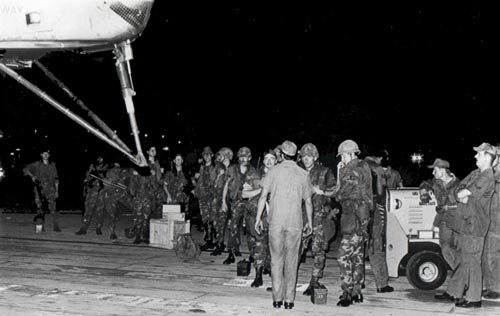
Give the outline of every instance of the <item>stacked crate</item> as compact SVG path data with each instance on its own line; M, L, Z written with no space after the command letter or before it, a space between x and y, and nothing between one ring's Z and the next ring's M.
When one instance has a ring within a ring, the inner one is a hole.
M170 249L174 249L176 241L179 234L190 233L190 221L185 219L185 214L181 212L180 205L163 205L162 212L162 219L150 219L150 246Z

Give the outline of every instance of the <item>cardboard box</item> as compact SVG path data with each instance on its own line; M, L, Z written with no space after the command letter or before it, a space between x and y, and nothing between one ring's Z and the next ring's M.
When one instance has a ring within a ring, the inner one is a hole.
M175 245L178 235L185 233L190 233L190 221L183 221L160 219L150 219L150 246L168 249L173 249Z
M169 220L181 221L185 221L185 213L164 213L162 219Z
M162 208L162 212L163 214L168 213L179 213L181 212L181 208L180 204L163 204Z

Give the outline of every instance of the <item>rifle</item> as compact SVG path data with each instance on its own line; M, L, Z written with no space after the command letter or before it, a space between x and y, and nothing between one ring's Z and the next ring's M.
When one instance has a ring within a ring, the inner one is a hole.
M42 185L41 181L37 178L36 178L33 180L35 185L35 189L42 206L41 205L41 210L42 214L45 213L45 208L48 203L48 202L45 195L42 192Z
M99 177L92 174L90 174L90 176L101 181L102 181L102 183L113 186L113 187L118 188L122 190L126 190L127 189L126 186L120 183L116 183L116 184Z

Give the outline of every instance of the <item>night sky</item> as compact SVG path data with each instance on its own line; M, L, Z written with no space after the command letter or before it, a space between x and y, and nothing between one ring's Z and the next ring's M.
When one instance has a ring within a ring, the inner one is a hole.
M134 98L138 123L143 141L184 153L199 151L207 144L213 148L250 146L255 156L287 139L302 144L312 142L318 146L321 155L333 156L339 143L348 138L356 140L365 153L374 148L387 148L396 166L409 169L411 152L424 153L425 165L440 157L449 160L459 176L464 176L475 167L472 147L484 142L497 143L498 72L499 46L497 18L490 8L466 6L355 5L351 6L307 4L266 5L250 4L182 5L156 0L147 29L133 44L135 59L131 62L136 93ZM30 160L41 143L50 145L59 165L84 170L97 150L115 153L100 141L10 79L0 76L0 128L4 134L2 155L8 155L16 147L29 154L19 157L18 161ZM116 130L129 146L133 144L111 52L88 55L58 53L44 57L41 62L57 75L97 114ZM35 68L20 72L78 114L83 114Z

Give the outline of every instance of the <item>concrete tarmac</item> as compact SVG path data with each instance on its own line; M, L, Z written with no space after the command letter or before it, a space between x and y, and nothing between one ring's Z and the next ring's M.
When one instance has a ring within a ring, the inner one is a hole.
M52 232L50 215L47 216L46 232L36 233L32 222L33 214L1 213L0 218L0 315L178 315L341 315L462 315L500 315L500 300L483 300L483 308L469 309L456 308L453 303L436 302L433 297L436 291L422 291L413 288L404 277L389 280L395 289L394 293L377 293L370 267L368 262L363 302L347 307L336 306L340 293L339 268L332 249L327 260L324 277L321 281L328 289L327 304L312 304L310 298L301 294L310 279L313 258L309 257L299 268L297 297L294 310L276 309L272 307L271 293L265 290L271 283L269 276L264 276L264 287L251 288L250 284L255 276L254 271L247 277L236 276L236 264L222 265L227 253L217 257L210 256L209 252L203 252L197 259L178 257L173 250L152 247L144 244L134 245L131 240L124 237L124 228L130 226L131 216L122 216L119 220L117 232L119 239L113 243L109 238L109 232L105 227L102 235L96 235L93 224L87 235L75 236L80 224L81 214L60 214L62 233ZM202 234L193 228L193 238L201 244ZM243 236L242 256L236 259L248 258ZM440 290L446 289L446 282Z

